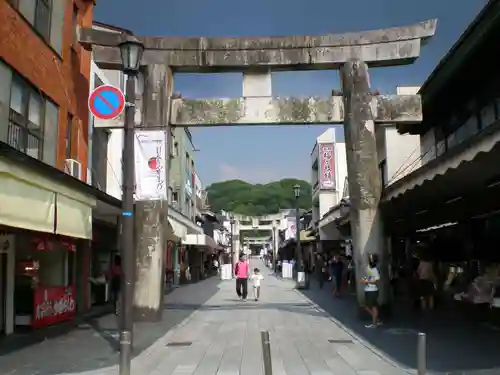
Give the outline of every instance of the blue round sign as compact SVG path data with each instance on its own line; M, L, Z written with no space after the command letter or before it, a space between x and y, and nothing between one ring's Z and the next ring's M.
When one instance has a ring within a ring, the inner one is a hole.
M113 86L108 85L104 85L95 89L91 94L89 98L89 111L97 118L107 120L114 119L123 112L125 105L125 97L121 90Z

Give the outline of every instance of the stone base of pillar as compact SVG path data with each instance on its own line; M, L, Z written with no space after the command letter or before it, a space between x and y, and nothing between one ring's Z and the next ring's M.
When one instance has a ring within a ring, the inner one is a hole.
M163 298L165 282L164 255L167 244L166 235L168 231L167 211L168 207L166 201L158 200L153 201L142 201L136 202L135 213L135 218L136 268L134 297L133 310L134 321L151 322L156 322L162 320L163 306Z

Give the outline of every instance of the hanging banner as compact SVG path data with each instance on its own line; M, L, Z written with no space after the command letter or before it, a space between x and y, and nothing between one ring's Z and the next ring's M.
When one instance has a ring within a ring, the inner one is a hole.
M296 238L296 222L295 218L287 218L287 228L285 234L285 240Z
M334 161L334 143L320 143L319 146L320 170L319 183L319 189L335 189Z
M139 201L144 200L167 200L167 191L168 185L166 179L165 161L166 155L167 135L165 131L144 131L135 131L135 199Z

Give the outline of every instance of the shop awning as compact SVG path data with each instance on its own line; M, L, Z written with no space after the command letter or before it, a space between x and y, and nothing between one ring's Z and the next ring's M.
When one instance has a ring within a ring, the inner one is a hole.
M419 168L390 185L384 189L383 201L387 202L418 188L430 185L438 179L450 179L450 181L438 181L441 185L445 186L445 193L449 193L453 189L460 190L467 185L474 184L481 179L486 180L490 177L498 174L498 159L496 159L500 146L500 122L485 129L481 133L458 145L448 152L430 161Z
M0 224L13 227L49 233L54 233L77 238L92 239L92 208L96 203L96 199L36 173L20 165L12 163L4 157L0 157Z
M185 239L181 242L185 245L190 245L204 247L214 250L218 248L217 244L212 237L208 236L204 234L187 234Z
M187 228L182 224L178 222L174 219L169 217L168 222L169 220L170 232L167 236L167 239L171 241L178 242L183 240L187 234Z

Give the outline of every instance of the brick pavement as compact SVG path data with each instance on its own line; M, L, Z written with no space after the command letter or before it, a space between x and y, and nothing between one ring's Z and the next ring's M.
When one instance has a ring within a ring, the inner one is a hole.
M183 319L140 353L133 360L133 375L265 375L262 354L261 331L269 331L273 375L403 375L403 371L395 367L377 355L333 322L327 313L318 309L300 293L295 290L293 282L276 279L262 266L265 279L262 286L262 297L259 302L238 300L235 295L234 282L229 281L219 282L212 279L180 289L168 296L167 316L173 311L184 312ZM112 349L104 349L107 340L93 331L96 340L89 345L94 346L99 342L100 357L83 367L81 363L90 349L84 338L94 328L83 327L58 340L51 340L0 359L0 370L4 374L21 375L77 374L96 375L116 374L116 352ZM35 366L40 363L53 363L52 367L42 370ZM191 342L189 346L167 346L167 343L181 343ZM66 366L56 365L57 360L65 362ZM252 260L254 266L259 260ZM200 303L205 298L206 302Z

